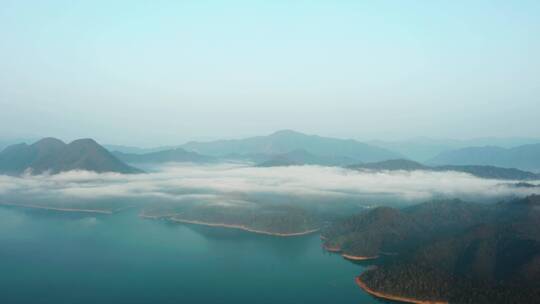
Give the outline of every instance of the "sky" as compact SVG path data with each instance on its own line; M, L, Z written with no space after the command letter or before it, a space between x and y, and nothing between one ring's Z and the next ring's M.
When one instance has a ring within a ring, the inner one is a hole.
M540 128L540 1L305 1L285 0L262 1L126 1L22 1L0 0L0 137L30 137L53 136L68 140L89 136L103 143L148 146L179 144L189 140L231 138L265 134L282 129L293 129L307 133L346 138L371 139L402 139L419 136L440 138L509 137L539 137Z

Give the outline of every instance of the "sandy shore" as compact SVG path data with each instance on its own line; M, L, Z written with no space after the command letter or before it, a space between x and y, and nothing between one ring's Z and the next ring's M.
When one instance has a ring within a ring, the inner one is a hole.
M4 203L0 203L0 205L27 208L46 210L56 211L67 212L71 212L92 213L107 214L111 214L114 212L109 210L92 209L88 209L66 208L60 208L43 206L28 204L16 204Z
M438 301L420 300L412 298L398 296L387 294L380 292L374 290L370 288L363 282L359 276L354 279L358 286L368 293L375 297L387 300L402 302L406 303L421 304L449 304L445 301Z
M327 251L335 253L337 253L341 252L341 248L337 247L330 247L326 245L323 244L323 248Z
M348 260L355 261L360 261L373 260L378 258L380 256L358 256L346 254L342 254L342 257Z
M238 225L218 223L213 223L191 220L187 220L175 218L170 218L169 220L180 223L200 225L214 227L228 228L233 229L237 229L249 232L267 235L273 236L286 237L301 236L310 234L319 231L319 228L300 232L290 233L277 233L260 230L250 228L242 225Z
M358 261L373 260L378 258L380 256L357 256L344 253L342 253L341 256L346 259L349 260L354 261ZM341 253L342 249L339 247L330 247L326 245L323 244L323 248L327 251L334 253Z

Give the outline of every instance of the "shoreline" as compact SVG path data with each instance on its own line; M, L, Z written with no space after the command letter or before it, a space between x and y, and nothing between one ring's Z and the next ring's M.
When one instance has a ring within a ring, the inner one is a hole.
M379 256L358 256L345 253L343 253L341 248L339 247L330 247L328 246L323 244L322 247L327 251L333 253L342 253L340 254L344 259L352 261L361 261L374 260L379 258Z
M21 207L23 208L36 209L53 211L68 212L93 213L104 214L113 214L113 211L108 210L92 209L84 209L68 208L64 208L50 207L28 204L16 204L4 203L0 203L0 206Z
M175 214L156 215L148 215L143 212L139 214L139 217L147 219L153 219L158 220L163 218L165 219L172 218L170 217L177 215Z
M187 224L201 225L204 226L225 228L242 230L253 233L267 235L272 236L287 237L302 236L306 235L311 234L320 230L319 228L314 229L300 232L288 233L277 233L254 229L241 225L228 224L220 223L215 223L205 222L193 220L188 220L173 218L169 218L170 221ZM145 216L149 218L151 216ZM156 216L155 218L161 218Z
M355 279L356 284L364 291L369 294L377 298L405 303L420 304L448 304L448 301L442 301L420 300L412 298L405 297L392 295L376 291L370 288L361 280L360 276L356 276Z
M361 261L374 260L379 258L379 256L359 256L351 255L343 253L341 256L345 259L353 261Z
M339 247L330 247L324 244L322 245L323 249L324 249L329 252L334 253L339 253L341 252L341 248Z

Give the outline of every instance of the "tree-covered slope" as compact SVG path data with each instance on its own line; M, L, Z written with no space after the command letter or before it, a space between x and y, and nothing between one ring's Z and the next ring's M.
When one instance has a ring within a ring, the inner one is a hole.
M13 145L8 147L0 153L0 174L20 174L26 172L34 174L39 174L47 172L52 173L56 173L73 170L84 170L100 172L136 173L141 171L129 166L118 159L92 139L80 139L67 144L57 139L51 138L45 138L31 145L23 144Z

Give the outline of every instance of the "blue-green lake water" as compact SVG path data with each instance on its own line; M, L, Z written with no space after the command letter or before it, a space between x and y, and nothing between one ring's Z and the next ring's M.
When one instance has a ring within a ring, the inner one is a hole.
M228 229L175 224L138 218L136 210L102 216L61 213L14 208L0 208L0 303L17 303L270 303L380 303L359 289L354 282L354 276L362 272L363 267L323 251L318 235L288 238L266 236Z

